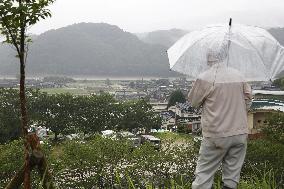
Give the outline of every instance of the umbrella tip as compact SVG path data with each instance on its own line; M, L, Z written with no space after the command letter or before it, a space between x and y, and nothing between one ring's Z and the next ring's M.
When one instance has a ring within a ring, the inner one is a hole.
M232 24L232 18L230 18L229 22L229 26L233 25Z

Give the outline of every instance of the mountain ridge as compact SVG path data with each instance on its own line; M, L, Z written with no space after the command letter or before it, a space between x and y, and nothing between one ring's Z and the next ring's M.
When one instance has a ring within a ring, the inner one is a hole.
M101 76L105 75L116 76L156 76L160 77L177 75L169 71L169 67L165 48L159 45L153 45L145 43L138 39L135 35L125 31L116 26L103 23L79 23L58 29L48 31L38 36L30 46L27 67L27 71L28 75L66 75L70 76L75 75L92 75ZM0 45L0 75L15 75L17 73L17 59L13 58L15 53L5 45Z
M44 76L53 75L101 77L105 76L122 77L134 76L143 77L169 77L180 76L175 72L169 70L169 65L166 50L177 40L189 31L178 29L162 30L141 34L135 34L122 30L117 26L104 23L79 23L57 29L53 29L33 37L33 42L29 48L27 67L27 76ZM19 64L17 58L15 58L15 51L5 43L0 46L0 75L5 76L16 76L19 72ZM267 30L284 46L284 28L272 28Z

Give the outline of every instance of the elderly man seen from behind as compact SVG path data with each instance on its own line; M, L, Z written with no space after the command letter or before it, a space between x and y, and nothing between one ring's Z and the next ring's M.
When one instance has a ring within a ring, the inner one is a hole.
M199 152L199 156L195 173L195 179L192 185L192 189L211 189L213 186L214 174L222 164L222 177L223 189L236 189L239 182L241 169L245 158L247 143L248 128L247 121L247 110L251 102L252 97L251 92L251 87L245 82L245 78L236 70L226 65L227 56L221 51L209 51L207 55L208 70L201 74L195 82L188 96L189 101L193 107L202 107L202 115L201 122L203 138Z

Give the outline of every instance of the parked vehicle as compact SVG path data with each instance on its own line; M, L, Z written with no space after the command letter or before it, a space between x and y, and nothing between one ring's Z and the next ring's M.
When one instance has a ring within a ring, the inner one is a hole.
M141 144L145 144L143 143L149 142L153 145L155 149L160 149L161 147L161 143L160 139L155 137L151 135L141 135Z
M115 140L117 139L117 136L115 135L117 135L115 131L111 130L103 130L105 131L101 131L103 139L104 138L109 138Z
M140 138L139 138L132 133L128 131L124 131L117 133L117 134L119 138L123 138L128 140L132 142L132 146L135 148L140 146L141 145Z
M136 137L130 138L127 139L131 141L134 148L136 148L140 146L141 144L141 142L139 138Z

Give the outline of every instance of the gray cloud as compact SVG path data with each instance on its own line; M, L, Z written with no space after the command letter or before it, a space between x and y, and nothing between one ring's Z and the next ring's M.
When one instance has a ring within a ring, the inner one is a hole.
M50 7L53 14L52 18L42 21L29 30L33 33L41 33L47 30L61 27L75 23L82 22L104 22L116 25L130 32L142 32L160 29L181 28L191 30L205 25L224 22L228 21L229 17L233 17L234 21L240 23L265 27L273 27L277 26L284 27L284 0L197 0L110 0L57 0L55 4Z

